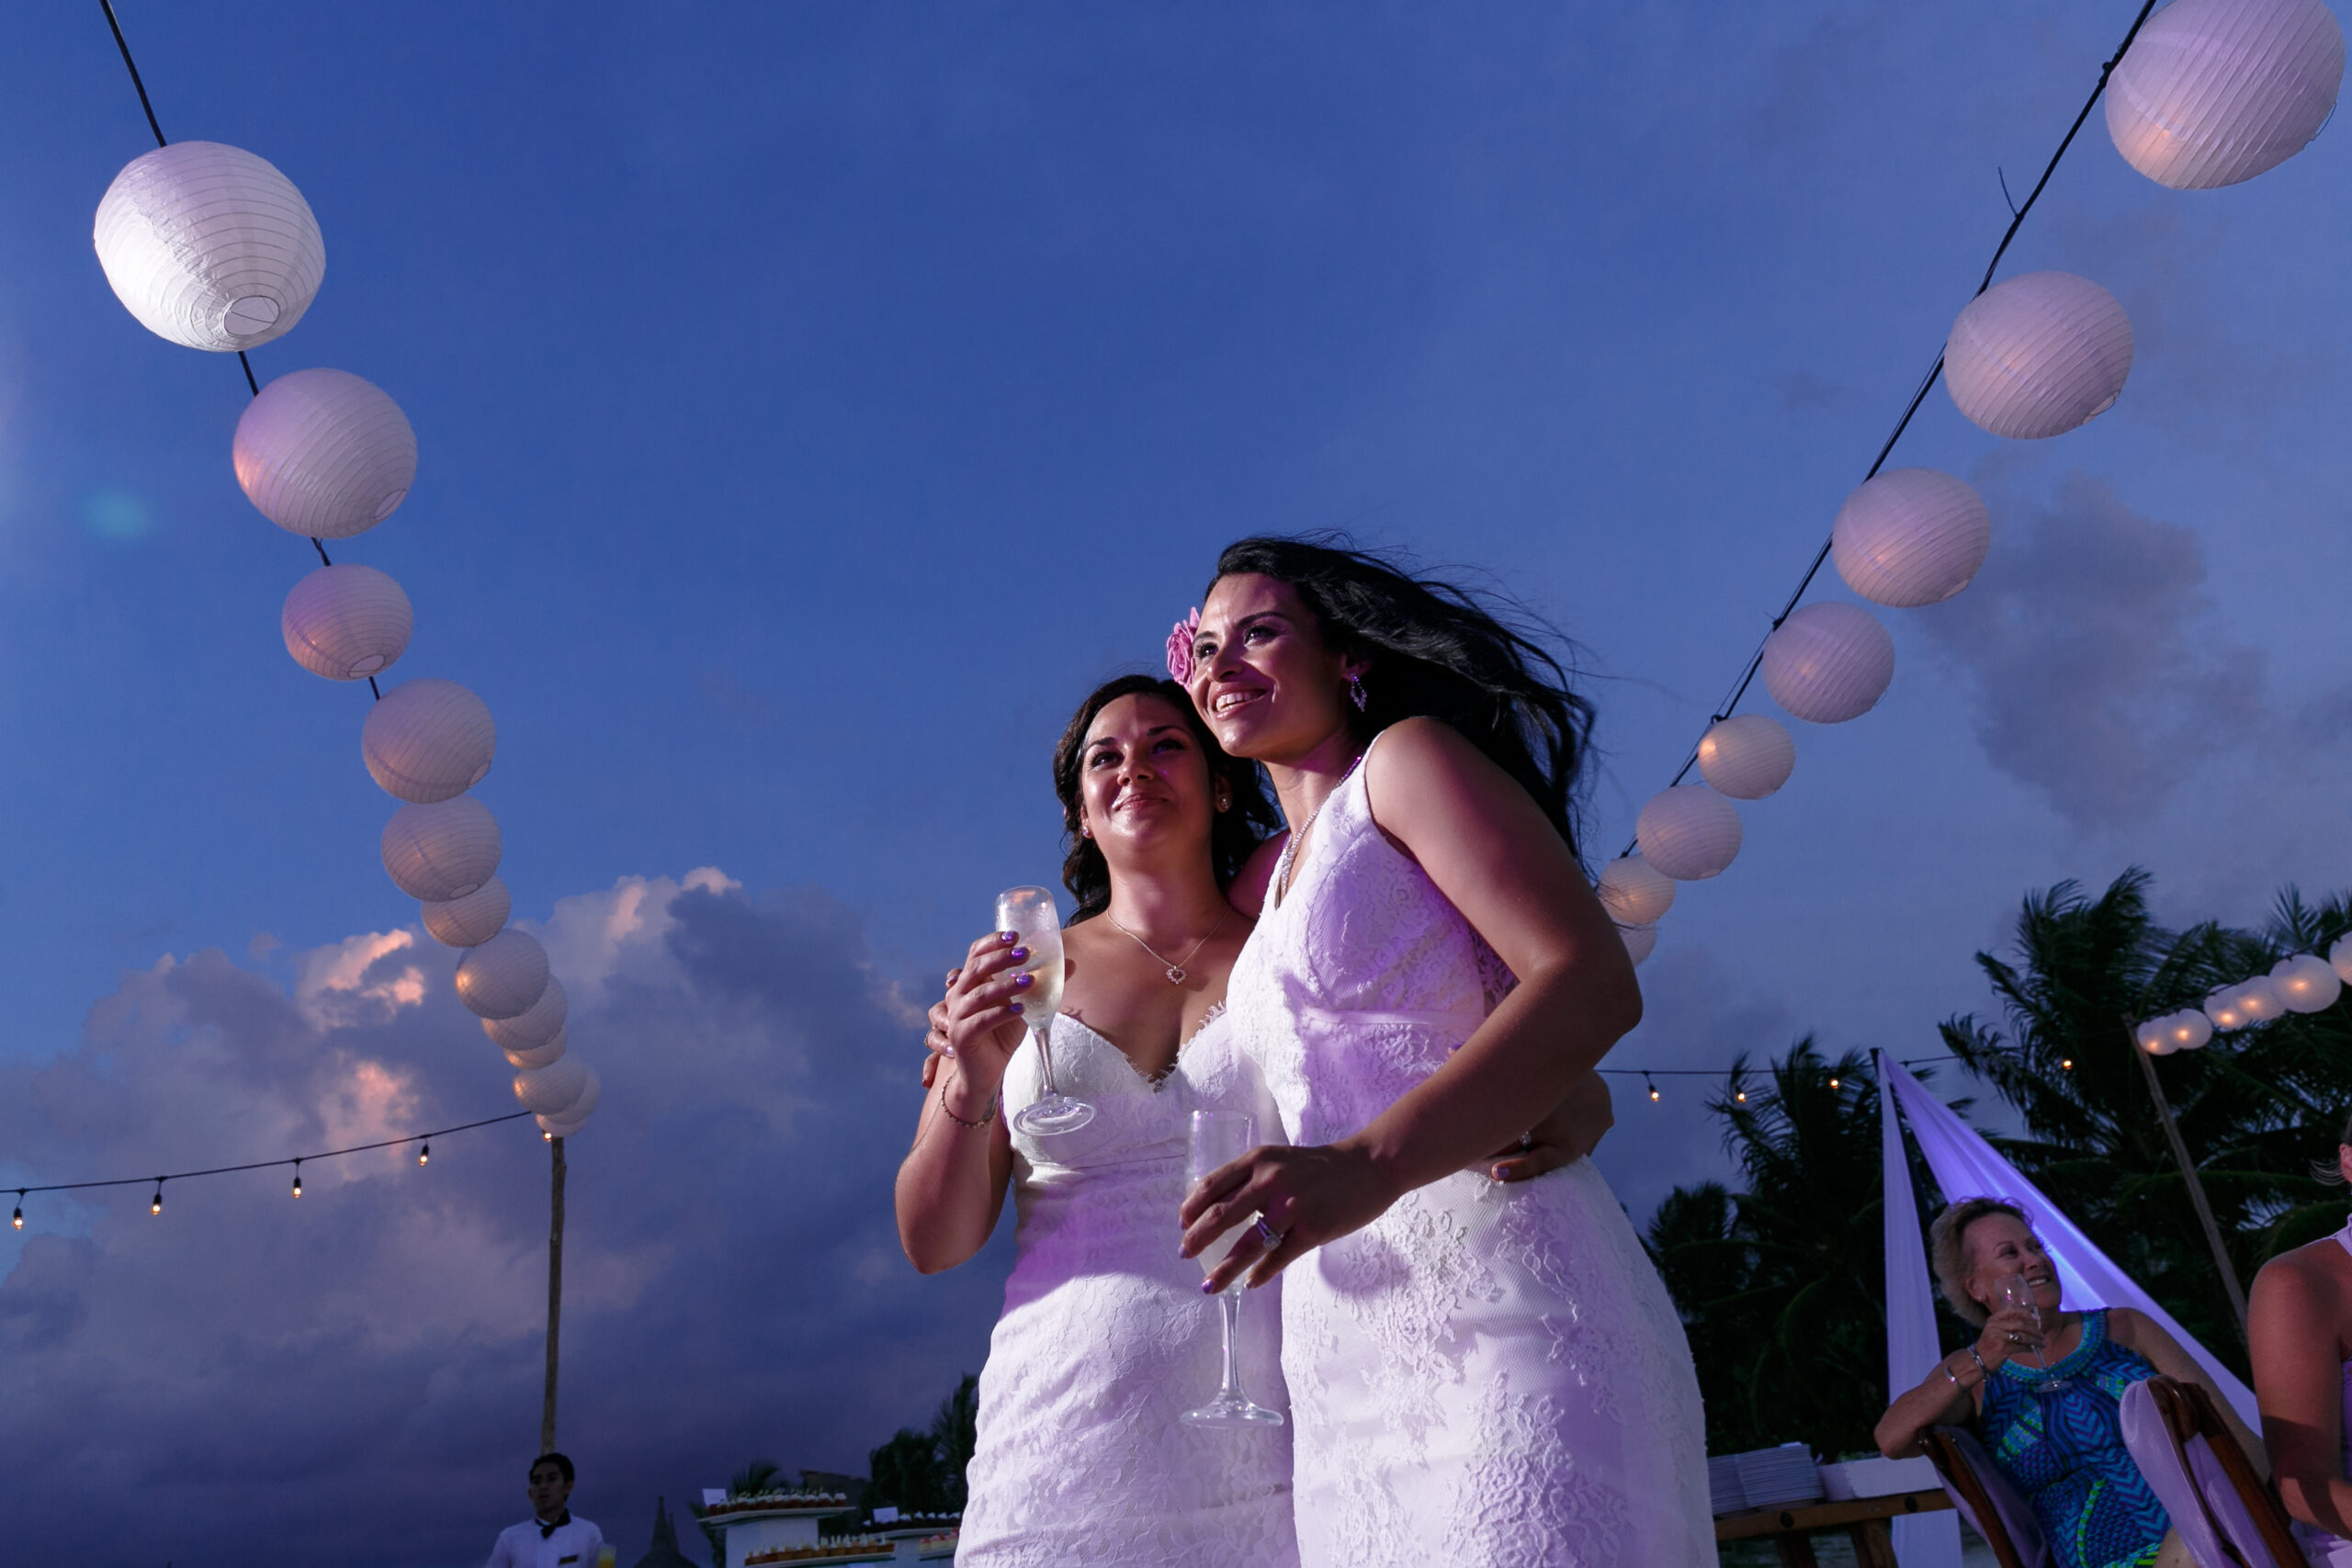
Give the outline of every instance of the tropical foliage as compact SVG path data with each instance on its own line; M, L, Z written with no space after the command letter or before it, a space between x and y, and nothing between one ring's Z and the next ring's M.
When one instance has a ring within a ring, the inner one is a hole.
M2095 898L2064 883L2025 899L2010 955L1977 954L2002 1011L1996 1021L1958 1015L1940 1026L1944 1049L2001 1100L1976 1120L2023 1131L1991 1140L2213 1352L2245 1365L2236 1316L2170 1151L2130 1031L2137 1021L2184 1007L2297 951L2321 951L2352 926L2352 909L2340 898L2312 908L2290 888L2265 928L2246 931L2207 921L2178 932L2157 926L2147 907L2147 875L2133 870ZM1830 1058L1807 1036L1758 1076L1742 1060L1709 1109L1723 1122L1740 1190L1713 1181L1674 1190L1653 1215L1645 1238L1685 1321L1707 1401L1710 1445L1716 1453L1796 1440L1826 1453L1863 1450L1885 1397L1879 1089L1860 1053ZM2344 1197L2312 1180L2313 1163L2331 1164L2352 1091L2352 990L2338 1003L2152 1062L2241 1281L2269 1257L2342 1224ZM1924 1222L1942 1197L1914 1157ZM1957 1347L1970 1331L1946 1316L1946 1344Z
M975 1447L978 1406L977 1378L967 1373L951 1394L942 1401L927 1429L903 1428L869 1455L870 1483L864 1500L867 1507L895 1506L904 1510L929 1513L962 1511L967 1495L965 1470Z

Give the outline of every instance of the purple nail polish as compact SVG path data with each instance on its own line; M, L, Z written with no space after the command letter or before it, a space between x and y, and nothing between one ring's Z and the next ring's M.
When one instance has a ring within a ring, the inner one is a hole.
M1214 1294L1211 1280L1204 1280L1201 1289L1204 1294Z
M1023 1012L1023 1004L1016 999L1010 1004L1010 1010L1014 1014L1018 1015Z
M1034 974L1025 972L1016 976L1013 983L1017 989L1026 989L1034 983L1035 977Z
M1001 942L1007 943L1012 943L1019 941L1019 935L1017 931L1007 931L998 933Z
M1028 949L1016 947L1010 954L1011 959L1016 963L1025 962L1029 955Z

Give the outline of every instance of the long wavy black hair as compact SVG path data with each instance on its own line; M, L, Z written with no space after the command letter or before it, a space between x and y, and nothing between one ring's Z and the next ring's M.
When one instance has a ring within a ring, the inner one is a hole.
M1227 787L1232 800L1227 811L1213 813L1209 849L1218 887L1225 890L1262 840L1281 826L1279 816L1263 788L1257 765L1227 753L1207 728L1184 689L1170 680L1137 674L1118 677L1098 687L1082 701L1056 746L1052 776L1065 816L1063 882L1079 904L1072 923L1107 909L1111 890L1107 863L1098 844L1080 832L1081 807L1080 782L1087 733L1102 709L1121 697L1140 694L1157 695L1181 715L1205 758L1213 794L1220 782Z
M1570 846L1577 853L1592 703L1571 688L1566 669L1544 644L1562 638L1519 608L1440 580L1417 577L1388 558L1348 547L1341 535L1248 537L1227 546L1217 561L1216 576L1265 575L1290 584L1318 620L1327 643L1368 664L1361 682L1367 706L1347 716L1363 739L1406 717L1430 716L1451 725L1524 787Z

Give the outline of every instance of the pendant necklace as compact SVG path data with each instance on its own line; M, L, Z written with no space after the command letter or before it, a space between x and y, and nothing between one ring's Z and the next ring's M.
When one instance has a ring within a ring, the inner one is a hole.
M1231 911L1228 908L1225 916L1178 961L1172 962L1158 953L1136 933L1105 911L1113 925L1132 939L1150 956L1164 966L1168 979L1171 984L1182 985L1189 975L1185 966L1198 953L1206 942L1221 932L1229 919Z

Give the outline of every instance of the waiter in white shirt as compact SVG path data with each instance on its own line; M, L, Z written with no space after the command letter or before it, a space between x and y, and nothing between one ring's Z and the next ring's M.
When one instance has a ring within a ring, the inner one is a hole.
M550 1452L534 1461L527 1474L527 1495L534 1511L533 1520L513 1526L501 1532L486 1568L596 1568L604 1542L599 1527L569 1512L567 1505L576 1477L572 1462L565 1454Z

